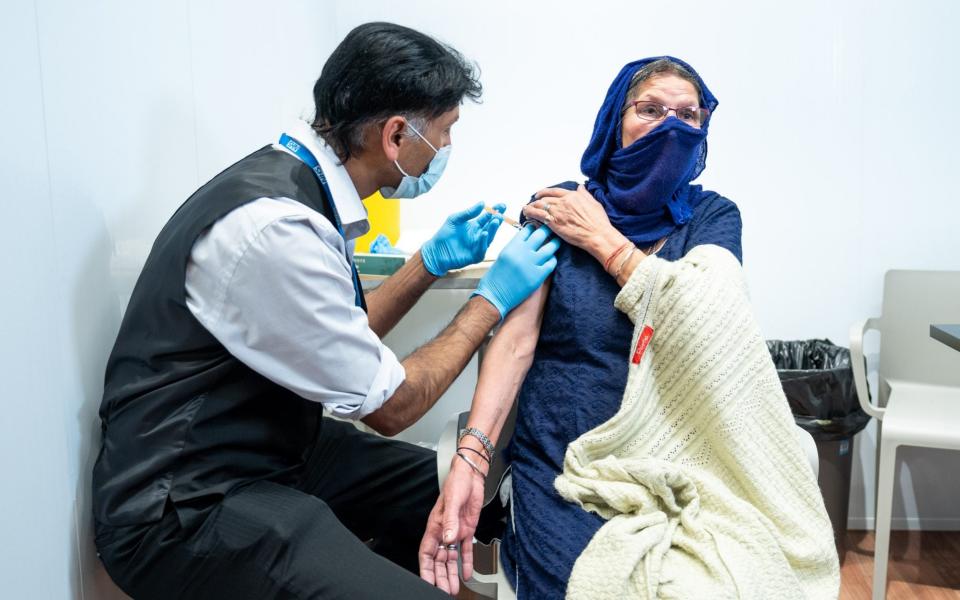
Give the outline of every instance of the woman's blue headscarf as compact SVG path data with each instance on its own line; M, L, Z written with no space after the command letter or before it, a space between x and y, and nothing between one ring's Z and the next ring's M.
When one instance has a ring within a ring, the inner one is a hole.
M626 148L621 148L621 112L634 75L647 64L665 58L685 68L695 77L700 87L701 105L713 112L718 102L692 67L679 59L666 56L643 59L626 64L612 83L598 114L591 139L581 159L581 171L589 178L586 185L589 192L604 206L612 224L631 241L640 246L652 244L689 220L695 207L703 196L702 187L689 185L705 168L709 116L699 131L670 115L656 128Z

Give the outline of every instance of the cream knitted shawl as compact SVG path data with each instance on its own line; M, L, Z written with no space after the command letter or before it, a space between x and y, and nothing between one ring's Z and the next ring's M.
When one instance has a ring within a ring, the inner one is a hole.
M752 313L740 264L729 252L716 246L699 246L675 263L649 256L642 261L615 300L617 305L636 325L628 359L632 359L644 326L653 327L653 338L637 364L631 363L621 408L615 416L568 445L563 472L554 483L561 496L607 519L574 565L566 595L569 600L643 598L723 599L730 598L773 600L838 598L839 568L831 527L817 485L796 435L795 426L773 364Z

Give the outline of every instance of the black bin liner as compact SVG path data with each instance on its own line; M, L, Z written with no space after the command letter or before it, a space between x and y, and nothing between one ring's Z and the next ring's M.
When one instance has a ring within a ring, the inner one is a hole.
M767 345L778 372L781 383L797 424L808 432L818 441L832 441L850 438L865 427L871 418L860 407L854 381L849 350L824 339L793 341L768 340Z

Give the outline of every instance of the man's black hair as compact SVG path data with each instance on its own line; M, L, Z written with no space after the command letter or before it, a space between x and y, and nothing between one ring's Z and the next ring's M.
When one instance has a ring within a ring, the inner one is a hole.
M369 123L383 120L395 115L432 119L459 106L465 97L478 102L482 92L477 66L467 61L455 49L413 29L390 23L376 22L361 25L352 30L336 48L324 66L313 90L316 112L312 125L344 162L363 148L363 129Z

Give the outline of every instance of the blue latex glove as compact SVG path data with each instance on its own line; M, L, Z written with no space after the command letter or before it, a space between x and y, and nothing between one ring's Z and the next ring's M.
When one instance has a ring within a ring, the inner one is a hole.
M369 252L372 254L395 255L401 255L404 253L392 245L389 239L386 235L381 233L371 243Z
M552 231L544 225L538 229L528 223L503 250L497 259L480 281L473 295L480 295L492 303L498 310L502 318L536 291L556 267L557 262L554 255L561 245L560 239L552 235Z
M495 215L483 210L484 203L480 202L472 207L449 216L438 232L421 247L421 254L424 266L433 275L440 277L444 275L450 270L464 267L482 261L489 245L502 222L502 214L506 208L502 203L492 207L499 213Z

